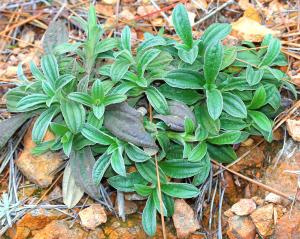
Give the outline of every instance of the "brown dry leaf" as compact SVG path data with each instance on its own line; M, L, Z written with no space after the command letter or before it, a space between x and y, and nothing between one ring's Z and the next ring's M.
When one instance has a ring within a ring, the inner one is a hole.
M232 35L236 37L241 40L245 40L253 42L261 42L263 39L265 35L270 34L275 35L280 33L279 31L275 31L266 27L266 26L262 25L258 22L246 16L244 16L237 20L236 22L232 23Z
M249 0L239 0L238 3L238 4L242 10L247 10L249 8L254 8L254 7L250 2L249 4Z
M254 7L250 7L246 9L243 16L247 17L257 22L261 23L261 18L259 13Z

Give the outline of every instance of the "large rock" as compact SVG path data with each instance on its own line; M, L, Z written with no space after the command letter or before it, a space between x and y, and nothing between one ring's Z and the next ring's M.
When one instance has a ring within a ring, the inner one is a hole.
M282 217L279 219L277 225L276 224L275 234L274 238L279 239L300 239L300 210L296 209L293 209L292 213L287 213Z
M24 149L21 153L18 158L15 162L17 166L24 176L30 181L43 188L48 187L52 182L55 176L53 172L59 168L62 165L63 161L62 157L60 153L54 153L50 151L44 154L38 155L32 155L31 150L35 147L35 143L31 139L31 133L32 127L27 132L24 138ZM54 136L48 131L45 137L45 141L53 139Z
M249 217L245 216L239 217L241 216L232 216L228 221L228 227L227 234L230 239L255 239L256 232L255 227L255 226Z
M107 216L104 208L99 204L94 204L86 208L79 212L79 216L81 220L81 224L85 227L93 230L98 226L106 222L107 220Z
M273 204L268 204L266 205L261 207L257 209L250 215L252 220L256 227L260 235L264 237L272 235L274 230L274 221L273 216L274 212L274 208Z
M55 210L47 210L40 208L41 209L36 209L24 215L13 227L8 230L7 235L12 239L22 239L26 238L30 235L31 231L38 230L39 230L45 227L46 225L55 220L64 218L66 216L65 215Z
M176 198L174 207L175 207L174 213L172 219L173 217L174 226L175 226L178 238L185 238L198 229L199 229L199 223L195 217L193 210L183 199L177 199Z
M70 226L67 222L63 221L54 221L49 224L43 229L39 231L37 231L32 239L104 239L106 238L102 230L101 229L97 229L96 231L91 232L87 232L82 229L75 224L71 229Z
M253 199L241 199L240 201L236 203L231 207L231 211L235 213L237 215L241 216L245 216L251 214L256 208L256 204Z

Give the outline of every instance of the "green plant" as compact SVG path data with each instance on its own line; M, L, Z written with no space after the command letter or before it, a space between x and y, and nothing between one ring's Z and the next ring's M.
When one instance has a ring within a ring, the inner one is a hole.
M41 70L32 62L30 66L34 81L27 80L20 66L18 72L21 84L7 93L7 106L10 112L35 112L38 116L32 131L32 139L37 145L33 153L42 153L48 150L63 150L70 159L71 172L76 182L87 194L96 199L100 197L98 185L105 177L112 187L124 192L135 192L148 198L143 213L143 225L147 234L154 235L156 230L156 213L160 211L160 201L155 164L155 157L158 161L162 196L163 215L170 217L174 211L174 198L192 198L199 194L198 186L204 182L210 173L211 158L223 163L231 163L237 158L232 146L245 140L252 135L261 135L268 141L272 140L272 120L281 110L281 99L280 90L287 89L296 94L285 73L275 67L288 64L280 50L280 41L270 35L266 36L258 51L253 43L244 42L239 46L224 46L221 41L232 31L229 24L212 24L197 41L192 38L192 31L185 8L180 4L173 10L173 23L180 42L164 37L162 31L155 36L146 32L144 41L137 46L135 54L132 50L130 28L125 27L120 38L103 38L104 32L101 26L97 24L94 6L90 7L87 21L76 17L87 37L84 43L64 43L48 49L49 54L43 56L41 60ZM153 115L143 115L136 109L138 105L149 106L154 109ZM43 139L47 130L53 132L55 139L44 143ZM180 183L175 183L172 179L182 179ZM187 183L186 178L192 178L192 183ZM128 174L128 167L135 169Z

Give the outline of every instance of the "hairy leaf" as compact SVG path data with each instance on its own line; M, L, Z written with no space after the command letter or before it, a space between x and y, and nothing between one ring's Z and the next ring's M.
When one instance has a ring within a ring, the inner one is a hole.
M126 103L125 102L119 104L111 105L107 107L104 115L104 126L114 135L120 139L125 141L130 142L138 146L153 148L157 147L153 139L149 133L147 133L143 125L142 116L140 113Z

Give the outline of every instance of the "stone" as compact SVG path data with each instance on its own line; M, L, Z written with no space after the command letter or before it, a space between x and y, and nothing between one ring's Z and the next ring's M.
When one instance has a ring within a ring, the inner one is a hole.
M241 217L236 215L236 216L231 217L228 221L228 227L227 234L229 238L230 239L255 239L256 232L255 227L255 226L249 217L245 216L243 216Z
M107 220L107 216L104 208L99 204L92 204L92 205L86 208L79 212L79 216L81 220L81 224L85 227L93 230L98 226L106 222Z
M55 210L48 210L41 208L37 209L35 209L24 215L13 227L9 229L7 233L10 238L15 239L20 239L27 238L30 234L32 230L39 230L45 227L46 225L55 220L62 219L66 217L65 215Z
M230 209L226 210L223 214L225 214L223 215L229 218L235 216L235 214L230 210L232 209Z
M192 233L199 229L199 223L195 217L193 210L183 199L176 199L175 202L174 209L174 213L172 217L178 238L184 238L188 236Z
M268 204L266 205L256 209L250 216L258 231L260 235L264 237L272 235L274 230L274 219L273 221L274 208L273 204Z
M290 213L286 213L284 216L279 219L277 224L275 230L274 238L279 239L299 239L300 237L300 210L295 208L292 211L291 216Z
M57 170L63 163L62 155L59 153L54 153L50 151L40 155L32 155L31 150L37 145L31 140L31 135L33 124L27 131L24 137L23 143L24 145L24 150L20 154L15 162L18 168L27 179L33 183L34 183L40 187L45 188L50 186L55 176L56 175L52 173ZM48 131L44 139L46 141L53 139L54 135Z
M251 214L256 208L256 204L253 199L240 199L240 201L236 203L231 207L231 211L235 213L237 215L241 216L245 216Z
M70 229L68 223L64 221L60 220L58 221L54 221L48 224L44 229L37 231L32 239L81 239L88 238L87 233L82 229L78 227L74 226L74 227Z
M298 120L288 119L286 122L287 127L289 135L293 138L293 140L297 141L298 143L300 140L300 120Z
M271 203L278 204L282 203L282 197L274 193L270 193L266 195L265 200L267 202Z

